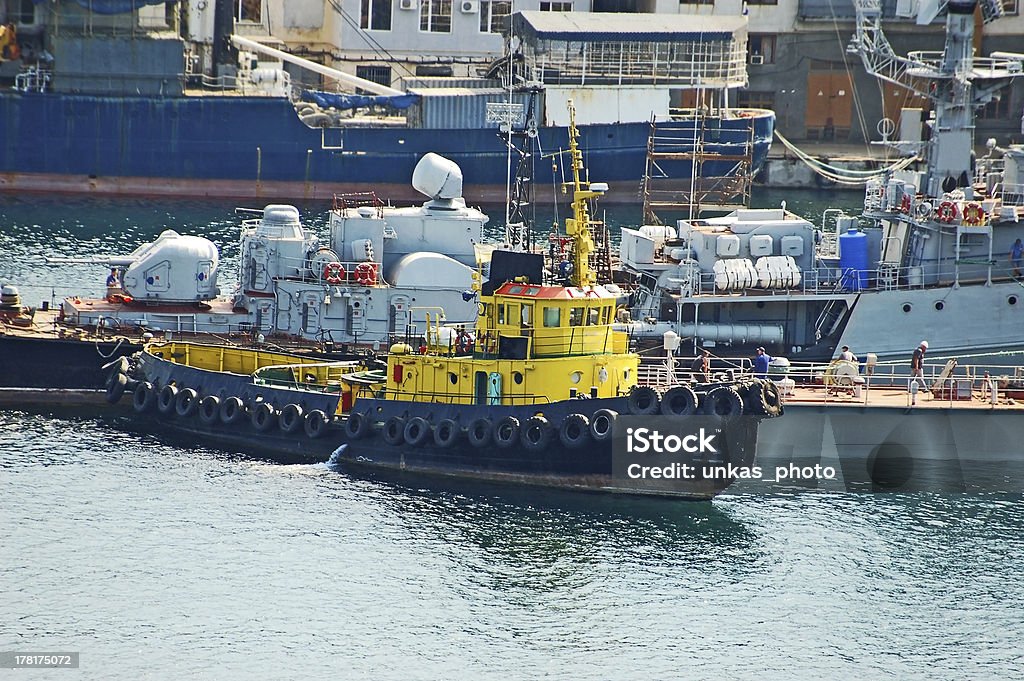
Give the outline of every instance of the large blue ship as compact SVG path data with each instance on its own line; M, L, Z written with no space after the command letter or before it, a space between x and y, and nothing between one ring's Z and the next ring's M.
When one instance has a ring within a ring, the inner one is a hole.
M237 197L315 198L368 189L398 200L413 199L407 181L417 161L428 152L442 153L463 168L468 200L505 201L510 143L533 159L534 188L550 192L572 173L563 162L565 103L574 98L581 116L580 140L589 169L610 183L609 200L636 201L643 177L651 172L650 151L656 138L672 140L673 149L656 166L656 173L690 191L751 177L763 164L773 135L774 113L763 110L742 110L721 106L742 69L746 38L744 17L708 17L716 23L680 34L672 16L645 23L642 31L630 21L653 15L616 15L615 30L609 30L608 14L525 12L513 16L512 29L520 37L512 70L485 78L419 78L401 83L399 95L354 97L322 92L303 92L291 75L304 60L283 61L243 46L228 77L220 77L215 91L205 73L187 73L188 42L183 36L138 29L138 0L89 0L86 10L74 2L55 2L51 23L35 34L19 35L20 59L5 61L0 70L13 86L0 92L3 146L0 155L0 190ZM585 38L593 46L643 45L657 63L659 47L679 53L699 32L703 43L718 45L720 61L694 75L693 64L664 62L664 72L650 73L646 65L605 67L595 61L577 63L568 47ZM703 109L669 110L669 91L695 79L721 87L714 99L701 92ZM83 26L99 7L130 12L102 15L108 24Z

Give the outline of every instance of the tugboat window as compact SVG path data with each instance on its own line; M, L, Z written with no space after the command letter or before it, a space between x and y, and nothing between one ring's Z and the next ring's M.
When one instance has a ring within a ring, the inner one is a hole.
M449 380L452 385L456 385L458 382L458 376L457 374L453 372L449 372Z
M600 323L599 318L600 312L598 308L591 308L588 312L588 325L597 325Z
M523 374L517 371L512 373L513 380L517 385L521 385L524 379Z
M1007 298L1007 300L1008 304L1012 306L1017 304L1018 300L1016 295L1012 295Z
M561 309L557 307L545 307L543 313L543 323L544 327L558 327L561 325L560 318Z
M942 301L936 301L934 305L935 309L938 311L940 311L944 309L944 302Z
M583 321L583 308L578 307L574 307L570 309L569 324L571 326L578 326L582 325Z
M912 305L909 303L905 303L902 305L902 309L904 313L909 313L912 309Z

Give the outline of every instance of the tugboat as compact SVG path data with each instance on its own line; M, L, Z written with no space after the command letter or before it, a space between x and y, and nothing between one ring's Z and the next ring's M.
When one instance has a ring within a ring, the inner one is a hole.
M581 180L583 164L570 107L570 151L573 162L573 215L565 224L573 243L573 265L568 286L543 283L543 255L501 249L492 255L489 281L479 286L475 328L442 325L443 311L428 311L426 341L418 347L402 342L391 345L385 376L347 365L334 383L346 385L333 394L320 389L325 377L303 365L274 364L261 370L263 381L250 381L239 373L195 375L184 349L169 359L158 347L147 348L137 360L113 367L108 395L114 402L137 380L132 397L136 411L148 412L156 405L186 429L244 446L323 453L331 449L335 461L348 465L594 491L709 499L731 485L753 461L760 420L781 414L778 392L773 383L752 378L702 385L641 380L639 355L629 352L627 335L613 329L617 296L597 283L589 261L593 246L588 201L604 191L604 185ZM640 442L642 429L683 445L654 454L649 439ZM268 371L282 379L275 387L266 383ZM327 363L316 371L332 371Z

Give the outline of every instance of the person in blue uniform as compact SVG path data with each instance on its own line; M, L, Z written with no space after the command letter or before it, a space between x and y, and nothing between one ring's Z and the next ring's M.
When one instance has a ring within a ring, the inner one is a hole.
M767 376L769 365L773 358L766 354L764 347L758 347L756 351L756 355L753 360L754 364L754 373L756 378L766 378Z
M1012 246L1009 254L1009 258L1013 267L1013 275L1017 277L1021 276L1022 259L1024 259L1024 244L1019 237Z

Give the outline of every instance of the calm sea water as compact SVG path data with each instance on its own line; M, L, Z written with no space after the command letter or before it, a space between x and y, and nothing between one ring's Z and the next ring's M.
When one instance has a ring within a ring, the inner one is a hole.
M712 503L640 501L475 485L358 477L326 465L284 466L135 432L118 418L71 412L52 414L8 410L0 414L0 651L81 651L81 669L22 671L16 678L162 679L173 678L244 679L437 678L1020 679L1024 668L1024 500L1020 494L752 494L739 485ZM102 289L104 268L96 265L38 266L42 255L76 256L129 251L164 228L213 236L231 263L238 222L229 203L0 198L1 280L17 282L28 298ZM321 205L305 211L319 224Z

